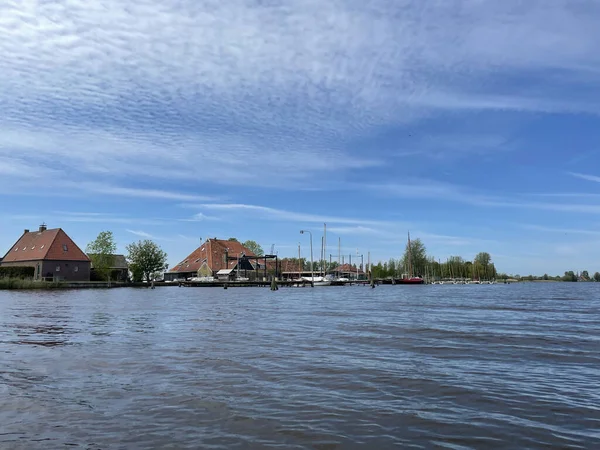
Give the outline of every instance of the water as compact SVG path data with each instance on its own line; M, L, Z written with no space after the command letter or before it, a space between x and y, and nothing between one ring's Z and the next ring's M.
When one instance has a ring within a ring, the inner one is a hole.
M25 293L0 291L0 449L187 449L305 448L328 449L445 448L449 449L542 448L600 448L600 287L596 284L536 284L484 286L412 286L285 288L273 293L267 289L164 288Z

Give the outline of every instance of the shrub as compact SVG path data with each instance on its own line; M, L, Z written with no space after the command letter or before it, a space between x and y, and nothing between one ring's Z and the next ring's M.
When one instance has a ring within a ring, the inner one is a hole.
M35 267L7 266L0 266L0 278L16 278L20 279L33 278L35 274Z
M55 289L63 287L63 283L48 282L18 279L14 278L2 278L0 281L0 290L25 289L38 289L42 290Z

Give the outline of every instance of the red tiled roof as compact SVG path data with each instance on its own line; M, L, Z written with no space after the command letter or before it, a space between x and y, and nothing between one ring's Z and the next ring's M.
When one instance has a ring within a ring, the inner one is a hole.
M45 260L80 261L90 261L87 256L69 237L62 229L58 228L49 230L28 232L23 234L17 242L7 253L1 262L19 262Z
M332 270L331 271L331 272L350 273L365 273L360 269L349 264L344 264L339 266Z
M216 271L228 268L233 268L237 265L237 261L233 260L229 261L227 267L225 264L225 255L228 248L228 256L236 258L242 254L249 256L256 256L253 252L245 247L240 243L236 241L232 241L215 239L209 239L186 258L171 269L170 272L182 272L186 273L198 271L202 265L206 262L211 271Z

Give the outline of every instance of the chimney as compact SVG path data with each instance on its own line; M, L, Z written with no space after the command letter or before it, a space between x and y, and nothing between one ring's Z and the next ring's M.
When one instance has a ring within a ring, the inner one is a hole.
M27 229L24 229L24 234L30 233L28 232L31 230Z
M47 230L47 227L45 223L42 223L39 227L39 232L43 232Z

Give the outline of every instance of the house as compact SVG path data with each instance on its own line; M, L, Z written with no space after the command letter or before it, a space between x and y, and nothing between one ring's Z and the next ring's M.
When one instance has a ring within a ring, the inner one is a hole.
M129 268L128 264L124 255L114 254L113 257L113 262L110 268L111 275L110 279L113 281L127 282L129 279ZM100 281L105 281L105 279L95 272L92 261L91 268L91 272L90 279ZM93 254L88 254L89 259L93 259Z
M365 272L360 268L355 265L351 265L346 263L346 264L341 265L330 271L339 277L351 279L365 279Z
M213 238L207 240L199 247L182 261L173 267L169 272L165 273L165 281L171 281L179 279L185 279L193 277L215 277L224 280L228 280L236 277L239 269L240 277L246 277L249 271L256 274L256 271L264 269L264 262L244 258L247 257L255 257L256 255L250 250L237 241L223 240ZM230 260L226 263L226 255Z
M30 232L27 228L22 235L6 254L2 260L0 266L18 266L35 267L34 280L63 281L90 281L90 267L91 263L88 257L61 228L47 230L46 224L42 224L37 231Z

